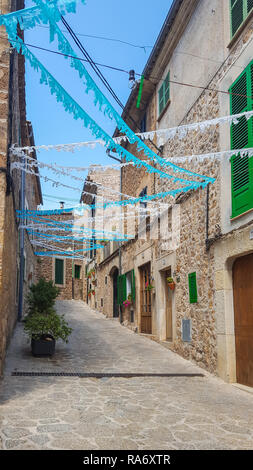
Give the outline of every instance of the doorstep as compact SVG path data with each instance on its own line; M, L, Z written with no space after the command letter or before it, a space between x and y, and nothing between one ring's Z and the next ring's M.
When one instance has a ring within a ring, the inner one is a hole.
M242 390L251 394L253 394L253 387L250 387L242 384L236 383L231 383L231 385Z

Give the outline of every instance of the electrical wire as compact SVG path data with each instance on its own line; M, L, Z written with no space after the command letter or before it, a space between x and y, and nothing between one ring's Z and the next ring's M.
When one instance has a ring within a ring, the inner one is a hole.
M201 89L218 93L222 93L228 95L248 98L253 99L253 97L248 95L221 90L216 89L203 86L186 83L173 80L169 80L169 82L177 85L184 86ZM26 46L35 48L36 49L62 56L71 58L89 63L88 59L85 59L56 51L31 44L24 42ZM129 71L116 67L105 64L97 63L99 62L94 62L94 64L103 67L129 75ZM162 79L160 78L151 76L148 78L144 76L145 80L151 81L152 79L157 81ZM134 74L140 77L144 74L136 72ZM6 39L6 37L0 35L0 38ZM18 42L13 39L11 40L14 42Z
M125 107L124 105L120 100L114 91L111 87L109 83L86 50L69 24L63 16L61 16L61 19L64 25L67 29L72 38L79 49L83 54L85 57L89 62L92 68L113 97L120 107L121 107L123 111ZM130 114L128 114L128 116L137 129L141 131L141 128L139 124L134 120ZM156 144L149 139L148 140L156 149L160 154L160 150L156 145Z
M79 36L103 40L115 42L118 42L127 45L137 48L143 49L145 52L145 49L150 48L152 49L153 46L146 45L140 46L142 45L137 45L129 42L114 38L108 38L108 37L92 35L80 33L76 33L77 36ZM45 25L37 25L40 27L49 29L49 27ZM66 30L61 30L61 32L68 33L68 31Z

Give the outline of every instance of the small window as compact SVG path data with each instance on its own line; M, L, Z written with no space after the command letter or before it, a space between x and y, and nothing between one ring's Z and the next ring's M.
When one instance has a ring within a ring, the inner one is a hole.
M232 38L245 20L251 11L253 7L253 0L230 0L231 20L231 36Z
M101 307L103 307L103 298L101 298Z
M162 113L170 99L170 72L169 72L164 80L162 85L159 90L158 95L159 115Z
M140 192L139 197L142 197L140 198L147 196L147 187L148 186L144 187L144 189ZM140 205L142 208L146 208L147 206L147 202L143 201L142 202L141 200Z
M81 266L79 265L75 265L74 270L74 275L75 279L80 279L81 277Z
M107 276L105 276L105 285L107 285Z
M58 285L63 285L64 283L64 261L63 259L55 258L55 284Z

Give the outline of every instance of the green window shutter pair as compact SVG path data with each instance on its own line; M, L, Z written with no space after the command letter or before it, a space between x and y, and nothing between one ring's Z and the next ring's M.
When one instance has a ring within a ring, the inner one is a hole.
M196 303L198 302L197 287L197 281L196 272L194 272L188 274L189 295L189 300L191 304Z
M253 208L253 158L241 157L237 153L231 157L231 176L232 198L232 218L233 218ZM237 114L253 110L253 101L251 97L253 96L253 60L229 89L230 94L231 114ZM247 119L243 116L236 125L232 123L231 130L231 148L235 149L253 147L253 118Z
M124 304L122 303L127 299L126 293L126 275L124 274L119 276L118 275L117 284L117 301L118 305Z
M231 37L233 37L251 11L253 7L253 0L230 0L231 22Z
M55 284L59 285L63 285L64 283L64 261L65 260L56 258L55 261Z
M159 115L161 114L170 98L170 72L169 72L166 77L162 85L159 90L158 94L159 110Z

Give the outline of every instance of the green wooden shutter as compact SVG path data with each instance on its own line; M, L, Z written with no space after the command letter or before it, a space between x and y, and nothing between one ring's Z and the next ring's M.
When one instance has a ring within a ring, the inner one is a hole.
M244 21L244 0L231 0L231 32L232 38L236 32Z
M132 300L135 301L135 277L134 268L131 272L131 290Z
M63 285L64 284L63 280L64 276L64 260L62 259L57 259L56 257L55 262L55 284L59 285Z
M168 72L168 73L160 88L158 93L159 109L159 115L161 114L170 98L170 72Z
M246 157L241 158L240 155L233 155L231 158L231 178L232 200L232 218L236 217L253 208L253 176L252 171L253 159ZM231 114L235 114L253 110L253 102L251 98L253 94L253 61L249 65L230 88L231 110ZM244 117L239 120L238 125L232 124L231 129L231 148L234 149L253 147L253 118L248 120Z
M117 285L117 301L118 305L120 305L127 299L126 290L126 276L125 274L118 276Z
M248 88L248 76L247 71L244 71L231 87L229 91L231 93L230 97L231 107L231 114L237 114L242 113L248 111L248 101L247 96L249 96L247 92ZM237 149L247 147L249 142L249 123L245 117L241 117L238 124L232 124L231 129L231 139L232 149Z
M74 275L75 279L80 279L81 271L81 266L79 265L75 265L74 268Z
M246 156L241 158L240 155L234 155L231 159L231 164L232 204L232 218L236 217L241 214L253 208L253 159Z
M247 14L249 14L253 7L253 0L247 0Z
M159 102L159 115L161 114L163 110L165 105L164 104L164 99L163 88L163 84L159 90L158 94Z
M164 83L164 95L165 105L166 105L170 98L170 72L169 72L166 77Z
M253 0L230 0L231 20L231 36L233 37L251 11L253 7Z
M188 275L189 294L189 300L191 304L196 303L197 303L198 299L197 292L197 283L196 272L194 272L189 274Z

